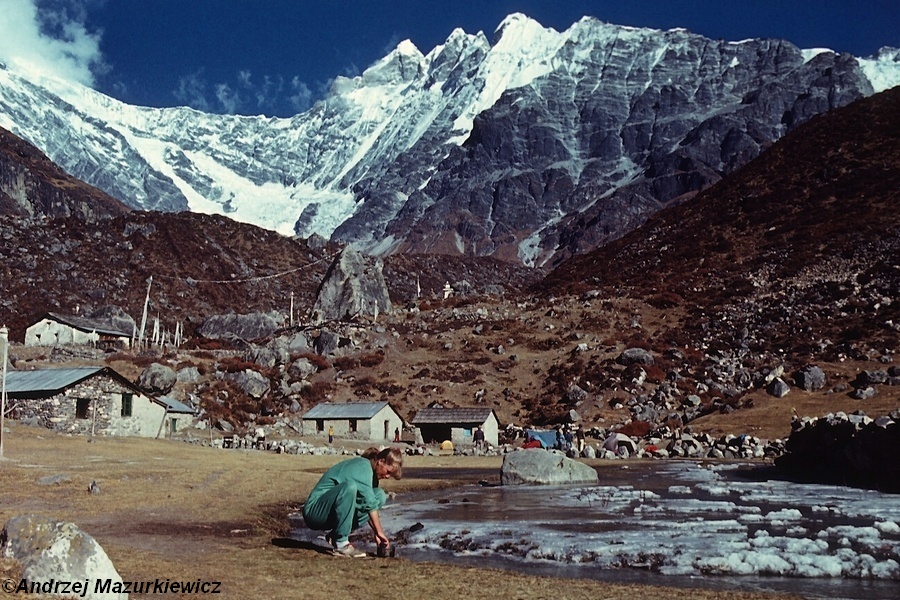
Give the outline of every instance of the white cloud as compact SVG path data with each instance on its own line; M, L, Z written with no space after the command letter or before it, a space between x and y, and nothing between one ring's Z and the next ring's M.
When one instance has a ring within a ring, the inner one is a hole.
M295 75L291 82L292 93L289 98L291 104L295 111L299 113L305 111L310 107L312 100L312 92L307 84Z
M198 72L183 76L179 78L179 87L173 92L173 96L180 102L188 106L204 112L209 112L210 108L210 104L206 98L206 83L202 75L202 69Z
M70 0L66 2L40 2L36 0L0 0L0 58L3 62L40 73L78 82L90 86L94 85L94 73L105 67L100 48L100 33L89 31L85 24L85 4L77 0Z
M227 83L220 83L216 85L216 97L224 113L229 114L234 114L238 112L242 106L243 102L238 91L232 89Z
M261 111L265 114L276 114L279 105L286 104L299 113L309 108L313 94L309 87L297 77L293 78L288 87L282 77L265 75L260 78L255 78L250 70L241 70L237 72L233 81L209 82L201 69L196 72L180 77L178 88L173 91L173 96L184 105L206 112L230 114L252 114L256 111Z

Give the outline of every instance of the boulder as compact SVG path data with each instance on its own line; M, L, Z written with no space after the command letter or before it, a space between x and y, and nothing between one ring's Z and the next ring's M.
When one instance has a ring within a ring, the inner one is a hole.
M138 385L142 390L151 394L166 394L170 392L174 386L177 380L176 372L169 367L158 363L153 363L143 371L139 377Z
M654 358L650 352L642 348L638 348L629 348L622 352L616 360L617 363L628 366L633 364L650 365L654 365Z
M105 322L111 330L129 334L136 330L136 323L134 319L119 306L109 305L98 308L85 316L88 318L95 321Z
M193 366L189 366L181 369L177 371L176 378L178 382L195 382L199 380L201 376L198 368Z
M392 305L383 274L383 265L380 259L368 260L363 255L347 246L330 266L319 288L311 316L313 323L321 323L331 320L351 320L361 315L375 317L377 313L386 313L392 311Z
M231 339L238 338L244 340L260 339L269 337L283 325L284 317L275 312L263 313L258 313L214 315L209 317L198 327L197 332L200 336L212 339Z
M576 460L571 459L561 454L540 449L527 449L515 451L505 455L501 469L501 484L506 485L531 484L553 485L568 484L597 483L599 479L597 472L591 467Z
M45 583L51 581L92 582L110 580L113 586L121 584L122 579L103 549L95 540L72 523L57 521L40 515L22 515L11 518L0 533L0 555L17 561L23 566L22 577L32 583ZM73 593L73 597L93 598L116 598L127 599L128 594L98 593L93 585L88 585L86 590Z
M302 380L306 379L317 372L317 368L308 358L301 357L294 361L289 367L288 372L291 377L298 380Z
M323 356L334 354L340 348L348 346L351 344L349 338L344 338L334 332L326 330L322 330L318 336L314 339L314 349L316 354Z
M800 388L806 391L816 391L823 388L826 383L826 379L824 371L819 366L806 366L795 373L794 378L795 384Z
M246 370L230 375L229 378L236 383L241 390L249 396L255 399L260 399L268 393L270 386L269 380L259 372L252 369L246 369Z
M790 386L779 377L775 377L767 387L767 391L770 395L781 398L787 395L790 391Z

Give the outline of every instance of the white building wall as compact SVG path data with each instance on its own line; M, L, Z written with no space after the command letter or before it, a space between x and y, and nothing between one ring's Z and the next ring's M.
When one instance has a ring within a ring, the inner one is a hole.
M160 427L165 411L164 407L152 401L148 397L136 394L132 396L132 409L130 417L122 417L123 394L115 393L110 395L109 414L109 435L131 435L143 437L155 437L160 431L160 437L164 437L168 434L169 418L161 433ZM180 415L186 426L190 415Z
M474 440L473 435L477 426L451 427L451 440L454 446L465 445L474 445ZM495 447L499 445L499 423L492 412L487 420L481 425L485 435L485 441L490 445Z
M51 319L46 318L26 328L25 346L45 346L87 344L95 343L101 338L96 332L85 332ZM117 340L125 346L130 346L130 337L121 337Z
M370 439L374 441L385 442L393 441L394 437L394 432L397 428L402 430L403 421L391 407L387 405L373 417L370 423Z
M402 429L403 421L390 406L386 406L370 419L356 419L357 428L355 432L350 430L350 421L346 419L324 419L322 430L317 429L317 419L303 419L301 426L302 435L327 438L329 427L334 427L335 438L347 438L357 440L368 440L381 443L392 441L395 429Z
M499 423L495 415L492 412L491 414L482 426L485 436L485 441L492 446L496 447L499 446Z

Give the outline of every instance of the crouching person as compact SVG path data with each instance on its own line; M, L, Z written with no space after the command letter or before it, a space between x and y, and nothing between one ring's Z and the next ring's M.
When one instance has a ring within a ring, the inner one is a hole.
M369 448L361 456L340 462L329 469L312 490L303 508L303 515L306 524L310 529L327 531L326 538L331 544L336 555L348 557L365 557L366 553L355 548L349 541L350 532L368 523L373 530L376 544L385 549L390 548L390 542L382 527L378 511L385 503L388 495L379 486L379 481L389 477L400 479L402 475L403 453L397 448Z

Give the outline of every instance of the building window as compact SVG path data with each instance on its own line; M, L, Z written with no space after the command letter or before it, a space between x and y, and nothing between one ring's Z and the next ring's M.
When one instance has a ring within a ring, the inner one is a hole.
M88 419L88 411L90 404L90 399L84 398L77 398L76 401L76 418L81 419Z
M358 419L349 419L349 432L354 433L358 431L357 420Z
M323 432L324 430L324 419L316 419L316 431L319 432Z
M123 393L122 396L121 417L132 417L133 395L129 393Z

